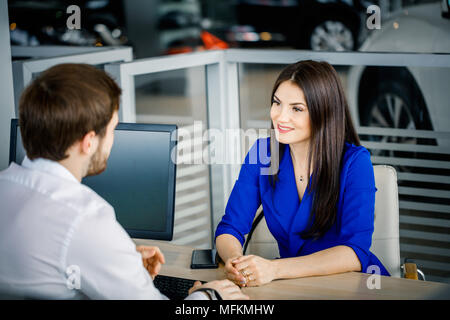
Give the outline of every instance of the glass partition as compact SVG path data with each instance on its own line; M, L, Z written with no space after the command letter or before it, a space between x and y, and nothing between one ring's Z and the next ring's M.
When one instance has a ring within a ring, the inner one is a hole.
M59 49L56 53L52 54L53 46L44 46L33 48L22 48L15 53L19 56L26 56L28 53L34 59L18 60L13 62L13 73L14 91L16 114L18 114L18 107L20 96L25 87L41 72L55 65L63 63L86 63L103 68L108 63L130 61L133 59L132 47L116 47L102 48L95 50L96 48L87 49L85 48L72 49L65 47ZM55 56L57 52L62 55Z
M136 123L177 124L179 134L178 138L174 233L173 243L192 246L198 248L209 248L211 239L210 181L208 165L201 161L206 143L202 138L207 128L206 91L205 66L200 66L189 68L138 75L134 76L136 109Z
M206 98L205 67L194 67L192 68L153 73L135 76L136 116L136 122L157 123L173 123L180 126L193 124L195 120L206 122Z

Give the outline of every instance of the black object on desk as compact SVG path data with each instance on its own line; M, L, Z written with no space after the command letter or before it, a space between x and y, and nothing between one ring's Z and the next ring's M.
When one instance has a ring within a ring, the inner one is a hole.
M192 254L191 263L191 269L209 269L218 268L217 253L215 249L200 249L202 250L196 249L198 250L193 250Z

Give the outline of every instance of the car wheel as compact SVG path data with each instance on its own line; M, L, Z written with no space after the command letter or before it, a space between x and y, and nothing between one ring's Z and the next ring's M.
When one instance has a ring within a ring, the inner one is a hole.
M372 82L372 90L367 93L367 97L360 108L360 123L364 126L414 130L418 129L423 130L431 130L432 128L428 113L419 88L415 84L403 79L394 79L390 78L379 82L375 86ZM409 137L381 136L369 136L368 139L372 141L408 144L421 144L436 145L435 139L428 139ZM372 149L372 155L378 156L414 158L419 158L418 153L392 150L384 150ZM406 167L402 167L401 171L411 171Z
M309 36L309 45L310 49L317 51L350 51L354 50L355 46L355 35L351 28L343 22L335 20L327 20L318 24L314 27L312 29Z

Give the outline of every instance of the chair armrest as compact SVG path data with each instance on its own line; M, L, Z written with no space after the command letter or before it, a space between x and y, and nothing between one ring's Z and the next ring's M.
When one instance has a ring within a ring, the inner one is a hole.
M419 280L418 274L419 276L419 273L422 279L420 280L426 281L426 279L424 273L419 269L418 269L416 264L414 260L407 258L404 259L404 264L402 265L401 266L403 277L406 278L410 279Z
M414 263L406 263L403 265L404 277L404 278L418 280L418 278L417 265Z

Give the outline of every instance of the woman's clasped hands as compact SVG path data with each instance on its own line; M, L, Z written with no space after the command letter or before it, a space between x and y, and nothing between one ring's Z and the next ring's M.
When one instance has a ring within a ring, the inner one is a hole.
M276 278L276 268L273 260L269 260L255 255L247 255L245 256L239 256L228 259L225 264L225 271L227 278L242 287L259 286L270 282Z

